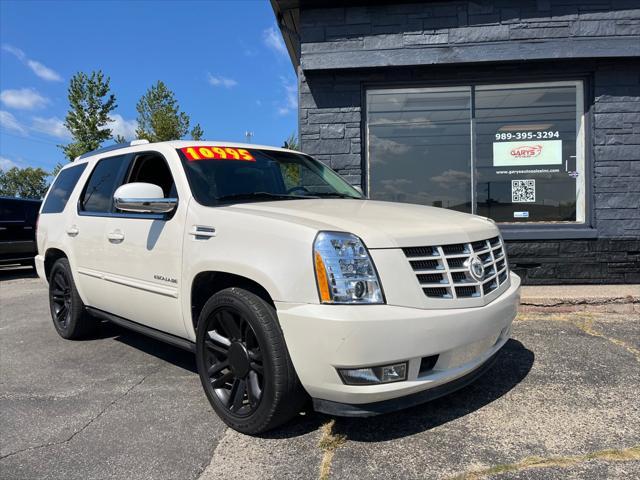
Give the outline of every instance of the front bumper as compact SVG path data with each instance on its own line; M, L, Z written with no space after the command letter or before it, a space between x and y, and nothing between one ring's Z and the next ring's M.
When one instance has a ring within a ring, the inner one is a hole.
M314 400L315 406L320 410L335 414L350 415L372 415L389 409L376 403L409 396L433 389L433 395L412 396L426 401L463 386L477 376L492 359L509 338L512 322L516 315L520 297L520 278L512 272L510 288L488 305L474 308L427 310L387 305L372 305L364 306L295 304L276 302L279 318L290 355L302 384ZM385 384L356 386L343 384L337 372L336 368L354 368L395 363L408 361L408 377L406 381ZM439 354L438 360L431 370L420 373L421 358ZM417 403L407 399L408 405L395 401L401 407ZM450 388L434 389L451 383Z

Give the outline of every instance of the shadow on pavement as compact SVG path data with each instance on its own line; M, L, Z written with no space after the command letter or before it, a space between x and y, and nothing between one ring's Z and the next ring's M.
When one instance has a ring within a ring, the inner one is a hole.
M119 333L115 340L123 343L146 353L197 375L195 356L191 353L163 342L111 324L111 327L119 329Z
M348 440L366 442L386 441L429 430L474 412L500 398L520 383L529 374L534 362L534 353L517 340L511 339L506 343L492 368L474 383L458 391L443 397L415 407L397 412L369 418L337 418L334 433L347 435ZM98 338L112 337L116 340L197 375L195 356L191 353L145 336L105 322L98 333ZM291 438L301 436L317 429L331 417L323 414L315 413L310 407L297 418L280 427L261 435L262 438L276 439Z
M31 266L0 266L0 281L9 280L20 279L37 278L37 274L35 269Z

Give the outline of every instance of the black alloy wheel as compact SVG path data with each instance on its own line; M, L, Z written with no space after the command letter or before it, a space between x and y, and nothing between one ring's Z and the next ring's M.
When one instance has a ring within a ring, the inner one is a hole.
M69 325L71 314L72 301L71 286L69 280L66 275L66 272L62 269L58 269L50 280L51 284L50 289L50 298L53 320L59 328L65 330Z
M234 415L241 417L251 415L257 408L260 402L264 386L264 371L263 358L256 334L241 312L231 307L221 307L211 315L206 329L205 344L205 363L211 387L214 393L223 405Z
M244 434L258 434L277 427L297 415L309 398L300 383L292 363L274 305L262 297L241 288L232 287L219 291L210 297L199 314L196 335L196 359L199 375L206 395L216 413L230 427Z
M61 258L54 263L49 274L49 296L50 310L54 326L59 335L66 339L79 339L90 335L96 327L96 321L87 314L85 307L75 286L69 262L66 258Z

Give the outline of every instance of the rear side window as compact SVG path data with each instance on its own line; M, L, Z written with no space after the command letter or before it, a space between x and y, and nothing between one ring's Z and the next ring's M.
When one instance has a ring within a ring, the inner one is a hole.
M22 202L9 199L0 199L0 220L8 222L13 222L24 221L25 214Z
M61 213L64 209L70 196L85 168L86 168L86 163L68 168L61 171L54 182L48 194L42 210L42 214Z
M122 175L122 168L127 155L122 155L103 159L98 162L90 176L80 202L80 209L87 212L104 213L112 212L113 194L115 190L120 183Z

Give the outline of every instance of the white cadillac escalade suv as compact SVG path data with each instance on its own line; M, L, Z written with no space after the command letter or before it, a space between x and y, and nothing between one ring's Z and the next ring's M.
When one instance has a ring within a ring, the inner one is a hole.
M316 411L345 416L369 416L415 405L463 387L485 371L508 339L519 302L520 279L509 271L503 243L497 225L485 218L427 206L371 201L321 163L301 153L278 148L215 142L176 141L151 144L143 140L87 153L61 169L43 204L37 231L39 276L48 282L50 307L55 329L63 338L74 339L87 335L99 320L107 320L194 352L204 390L215 411L232 428L251 435L275 427L296 415L310 397Z

